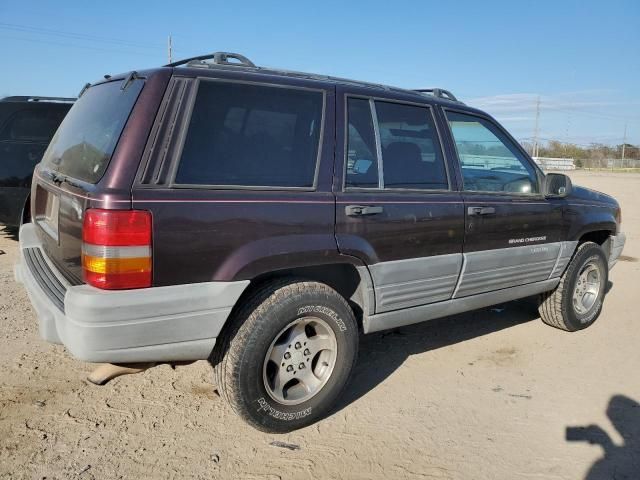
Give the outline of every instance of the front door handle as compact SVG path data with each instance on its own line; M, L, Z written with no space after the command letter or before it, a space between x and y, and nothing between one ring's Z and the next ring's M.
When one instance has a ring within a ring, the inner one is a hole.
M479 206L476 206L472 207L468 207L468 215L474 216L481 215L488 215L495 214L495 208L493 207Z
M358 205L349 205L345 207L346 215L351 216L358 216L371 215L378 214L383 212L383 206Z

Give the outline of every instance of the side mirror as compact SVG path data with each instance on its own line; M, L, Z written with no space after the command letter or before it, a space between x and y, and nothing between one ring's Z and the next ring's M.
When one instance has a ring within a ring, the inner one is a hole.
M572 184L571 180L567 175L556 173L549 173L545 175L544 186L544 192L546 197L563 198L569 195L572 190Z

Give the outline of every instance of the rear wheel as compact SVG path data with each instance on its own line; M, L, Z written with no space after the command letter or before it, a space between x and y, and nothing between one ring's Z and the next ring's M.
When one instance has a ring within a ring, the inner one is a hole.
M608 267L606 257L602 249L598 244L591 242L585 242L580 245L563 275L557 287L552 291L542 294L539 310L542 321L554 327L569 331L574 331L586 328L595 322L601 312L608 276Z
M357 356L358 331L353 312L344 298L324 283L288 279L268 284L256 291L235 314L216 344L212 359L217 385L221 394L241 417L256 428L268 432L286 432L307 426L327 414L346 385Z

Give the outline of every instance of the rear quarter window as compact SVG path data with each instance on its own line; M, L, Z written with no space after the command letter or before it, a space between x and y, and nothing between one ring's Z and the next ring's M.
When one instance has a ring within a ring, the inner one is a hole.
M323 92L301 89L201 80L199 86L174 183L181 185L272 187L313 187L317 162L324 99Z

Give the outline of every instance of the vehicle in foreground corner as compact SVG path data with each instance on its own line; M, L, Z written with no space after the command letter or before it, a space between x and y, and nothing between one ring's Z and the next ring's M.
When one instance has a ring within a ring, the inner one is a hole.
M625 238L620 229L620 208L612 197L572 185L567 176L543 173L510 135L488 114L466 106L445 90L414 91L323 76L259 68L239 54L216 53L149 70L113 76L87 87L67 116L35 172L32 190L32 223L22 226L17 278L24 283L38 316L41 335L50 342L63 343L73 355L88 362L169 362L208 359L213 363L217 387L236 412L257 429L279 433L306 426L327 414L347 383L357 356L359 335L414 323L538 294L542 321L570 332L590 326L600 313L609 271L621 253Z
M32 174L35 166L40 160L50 140L75 99L58 97L13 96L0 99L0 224L12 227L17 227L29 219L30 206L29 197Z

